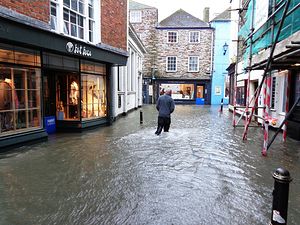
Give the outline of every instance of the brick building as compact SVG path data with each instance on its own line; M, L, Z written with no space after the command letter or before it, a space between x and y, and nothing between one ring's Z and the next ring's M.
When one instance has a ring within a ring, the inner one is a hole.
M144 103L151 103L150 99L154 101L158 97L161 90L169 88L173 91L172 97L178 102L187 104L195 102L197 98L204 100L205 104L210 104L211 84L211 78L213 58L214 29L207 23L193 16L181 9L177 11L159 23L157 19L158 12L156 8L147 6L130 0L130 21L146 47L149 55L145 58L144 67Z
M103 0L99 1L93 0L86 1L80 0L50 0L32 1L22 0L18 1L8 0L0 0L0 129L0 149L3 150L10 145L47 137L46 131L51 132L56 129L65 130L79 130L89 127L109 123L112 115L112 109L111 105L113 66L126 65L128 55L127 50L127 0Z

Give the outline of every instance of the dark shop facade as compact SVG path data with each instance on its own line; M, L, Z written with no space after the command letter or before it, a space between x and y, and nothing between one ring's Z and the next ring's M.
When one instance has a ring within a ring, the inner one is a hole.
M127 65L127 52L115 49L100 45L93 45L63 36L45 29L39 28L14 21L1 17L0 27L0 151L4 151L10 146L40 139L47 138L48 134L57 131L79 131L83 129L109 123L111 111L110 103L112 94L110 86L111 68L115 65Z

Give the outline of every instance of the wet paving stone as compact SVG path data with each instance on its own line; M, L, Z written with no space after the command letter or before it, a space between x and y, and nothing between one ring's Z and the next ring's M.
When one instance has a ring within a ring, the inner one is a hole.
M178 105L172 117L170 132L158 136L154 134L156 128L157 114L154 105L148 105L117 120L112 126L99 128L81 133L51 135L47 142L18 148L11 152L2 154L0 158L0 224L27 225L37 224L80 225L107 224L196 224L211 225L268 224L271 216L273 183L272 174L276 168L283 167L289 170L293 180L290 186L290 193L288 215L288 224L296 225L300 223L300 143L288 138L287 143L282 143L279 135L269 150L267 157L261 155L263 132L261 128L249 128L248 141L242 142L243 128L232 129L231 122L232 114L225 108L223 114L219 114L217 106L188 106ZM139 117L141 109L143 112L144 122L140 125Z

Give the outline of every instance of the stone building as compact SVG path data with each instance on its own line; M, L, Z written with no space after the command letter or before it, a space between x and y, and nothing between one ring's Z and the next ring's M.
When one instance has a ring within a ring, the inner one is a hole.
M159 23L157 19L158 12L156 8L147 6L130 0L130 21L143 42L148 52L144 60L144 84L143 88L144 94L144 103L148 103L155 102L161 91L168 88L173 90L172 97L178 102L187 104L191 103L195 103L197 98L206 104L210 104L212 64L213 60L213 52L214 30L209 24L193 16L181 9L177 11Z
M130 19L129 20L133 27L136 32L143 43L147 50L147 53L144 54L143 67L142 71L143 73L143 103L151 103L152 101L153 86L152 85L152 77L156 71L157 65L156 58L157 52L157 29L156 29L158 22L158 11L156 8L133 1L129 0L129 15Z
M210 104L211 82L211 78L213 54L214 29L207 23L193 16L181 9L180 9L159 23L157 28L158 32L157 55L157 72L155 75L156 96L159 94L158 90L168 89L172 89L172 96L177 102L186 103L195 103L196 99L203 99L205 104Z
M56 130L75 130L80 131L85 128L110 123L112 115L112 78L115 66L125 66L127 62L127 0L103 0L99 1L93 0L86 1L80 0L58 0L36 1L21 0L17 1L11 0L0 0L0 122L0 150L5 150L8 146L44 138L50 133Z

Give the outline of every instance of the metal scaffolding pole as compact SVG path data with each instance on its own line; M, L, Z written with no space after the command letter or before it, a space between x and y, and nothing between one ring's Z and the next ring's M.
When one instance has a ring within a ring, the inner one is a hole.
M259 94L261 90L267 75L269 71L273 60L273 56L277 42L278 42L279 36L281 32L283 24L285 20L288 9L290 4L290 0L287 0L285 4L285 6L281 21L280 22L277 34L276 33L275 39L272 46L271 50L270 55L267 62L266 67L264 70L264 73L261 81L259 86L258 87L258 91L255 97L255 104L256 104L258 100ZM255 107L253 107L249 116L247 119L247 123L246 123L243 135L243 140L246 140L247 138L248 129L252 119L255 109Z

